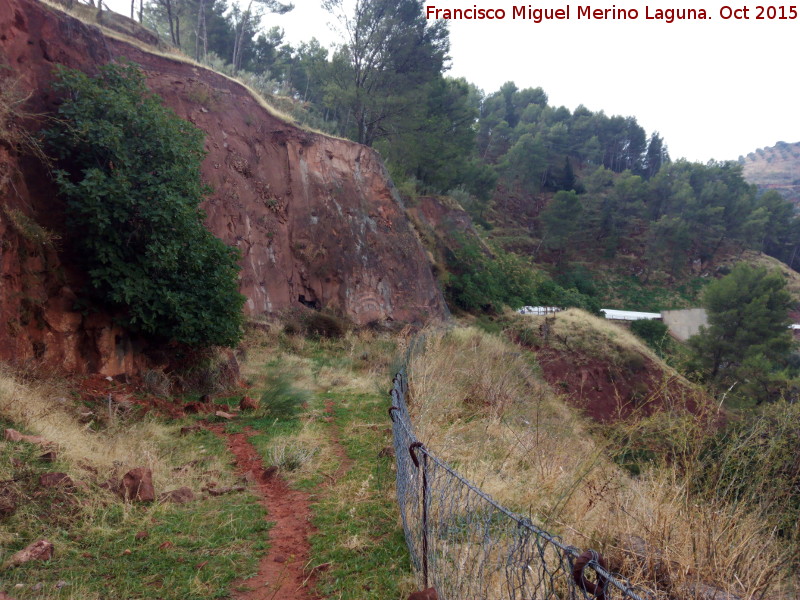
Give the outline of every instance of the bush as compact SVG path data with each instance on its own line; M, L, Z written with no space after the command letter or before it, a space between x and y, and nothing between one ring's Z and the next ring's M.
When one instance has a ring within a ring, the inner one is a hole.
M668 335L668 327L662 321L647 319L632 321L630 330L644 341L652 348L658 352L662 351L666 342L669 340Z
M143 74L133 64L110 64L103 67L96 78L60 66L54 88L65 96L53 129L45 132L50 148L59 164L55 174L60 193L67 199L68 228L90 282L89 295L96 304L119 312L118 319L124 327L162 341L174 341L192 346L235 345L241 337L243 296L238 293L237 252L212 235L204 226L204 215L198 206L209 190L200 180L200 167L203 154L203 133L162 105L161 100L146 89Z
M309 400L309 393L293 386L290 374L283 372L274 372L268 374L265 382L261 405L266 408L268 416L284 421L289 420L296 416L303 404Z
M291 311L285 318L284 331L291 335L304 335L310 337L336 339L343 337L350 328L350 323L345 319L327 310L317 311L312 309L298 308Z
M515 254L496 248L491 254L477 243L460 234L454 234L455 246L447 252L447 260L451 275L446 281L445 292L449 301L467 312L499 312L504 305L515 309L525 305L545 305L582 308L594 314L599 314L599 306L595 300L574 289L565 289L546 276L534 271L531 265Z
M800 454L796 451L800 444L800 404L779 402L768 406L755 417L751 416L730 426L708 441L701 454L702 466L694 482L698 492L730 502L744 504L759 512L781 537L792 541L796 552L800 541Z

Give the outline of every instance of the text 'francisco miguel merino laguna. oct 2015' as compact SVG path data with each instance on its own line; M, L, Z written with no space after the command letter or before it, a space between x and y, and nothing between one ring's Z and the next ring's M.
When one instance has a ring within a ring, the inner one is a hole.
M639 9L633 8L618 8L614 5L601 8L589 5L567 5L557 8L537 8L532 5L517 5L507 8L483 8L476 5L466 8L440 8L433 5L426 5L426 18L434 20L518 20L539 23L562 20L600 20L635 21L639 20L656 21L671 23L676 21L720 19L725 20L779 20L790 21L798 19L798 10L796 5L723 5L713 11L702 8L662 8L647 5Z

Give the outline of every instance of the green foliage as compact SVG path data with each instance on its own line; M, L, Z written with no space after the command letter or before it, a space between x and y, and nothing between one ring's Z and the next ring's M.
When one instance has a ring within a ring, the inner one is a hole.
M792 303L783 275L778 272L738 263L728 276L708 284L702 298L708 313L709 326L702 328L699 334L688 341L695 352L697 363L711 380L724 384L744 381L746 393L753 395L757 401L773 398L781 391L775 387L775 375L786 365L793 343L789 325L788 311ZM779 376L777 381L785 381L785 377Z
M428 86L440 79L449 42L447 29L444 21L426 21L421 0L358 0L350 5L340 0L324 0L323 5L342 25L340 32L343 42L332 57L326 89L326 98L341 115L347 134L360 143L370 146L413 122L419 129L424 123L424 104L428 100L437 101L431 96L427 96ZM444 103L449 102L450 91L442 90Z
M456 235L454 247L449 250L447 258L450 274L446 281L445 290L448 300L460 308L469 312L499 312L504 305L515 309L525 305L542 304L570 307L577 306L598 314L599 308L595 301L574 289L564 289L549 278L532 270L532 266L516 255L499 249L490 250L475 241Z
M661 321L653 319L642 319L631 322L631 331L643 340L658 353L662 354L669 341L667 325Z
M200 181L203 140L201 131L163 106L159 98L147 91L142 73L132 64L108 64L95 79L77 71L59 68L55 89L64 95L54 127L45 134L59 167L54 174L61 193L67 200L69 232L89 278L92 298L98 304L118 311L123 326L160 340L172 340L192 346L235 345L241 336L243 296L238 293L236 251L224 245L203 226L204 215L198 207L208 189Z
M797 450L800 445L800 403L779 402L765 407L760 414L739 421L708 440L702 451L702 470L694 480L699 492L728 502L743 503L755 510L783 537L793 541L796 553L800 535L800 455Z
M267 374L261 399L263 407L267 410L267 416L282 421L290 420L297 415L303 404L309 400L310 396L305 390L295 387L290 373L279 371L274 371Z
M573 191L559 191L542 214L542 218L544 229L544 244L549 248L558 252L560 256L564 255L569 247L577 230L579 220L582 210L582 203L577 193Z

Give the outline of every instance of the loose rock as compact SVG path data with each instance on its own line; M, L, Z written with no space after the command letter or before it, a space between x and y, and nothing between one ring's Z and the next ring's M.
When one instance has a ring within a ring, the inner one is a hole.
M245 395L241 400L239 405L241 411L257 410L259 406L259 401L249 396Z
M409 596L408 600L438 600L438 595L435 588L431 587L425 590L413 593Z
M51 488L60 487L66 489L74 489L75 485L73 481L66 473L56 472L42 474L39 479L39 486L46 488Z
M10 516L16 511L18 504L18 496L14 489L10 487L0 486L0 518L4 518Z
M236 486L216 488L207 487L202 491L206 491L209 495L214 496L219 496L224 495L229 493L245 491L247 486L239 485L241 486Z
M194 501L195 497L194 492L189 488L185 486L177 489L165 492L159 495L159 502L169 502L178 504L182 504Z
M9 441L16 442L23 441L29 443L36 444L44 447L51 445L51 442L40 436L25 435L13 429L5 429L4 434L5 439Z
M155 494L152 479L152 471L148 468L140 467L131 470L123 476L121 490L123 499L128 501L151 502L155 500Z
M54 547L52 543L43 539L31 544L13 555L6 564L6 567L15 567L34 560L39 560L43 561L52 559L54 551Z

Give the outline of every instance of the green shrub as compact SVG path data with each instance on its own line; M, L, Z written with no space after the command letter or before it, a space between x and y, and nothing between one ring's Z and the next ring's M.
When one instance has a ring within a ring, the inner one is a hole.
M238 293L237 252L212 235L204 226L204 215L198 206L209 190L200 180L200 167L204 152L202 132L163 106L159 98L147 90L142 72L132 64L108 64L95 79L77 71L59 67L54 88L64 96L54 127L45 134L58 165L55 175L61 194L67 199L68 227L77 253L89 277L91 297L95 304L118 312L121 325L161 341L175 341L192 346L235 345L241 337L243 296Z
M573 288L565 289L545 275L535 272L530 264L515 254L497 248L490 252L462 234L451 234L455 242L447 253L447 261L450 274L445 283L445 292L449 302L468 312L499 312L504 305L515 309L525 305L545 305L582 308L594 314L599 314L599 306L595 300Z
M343 337L350 328L350 323L345 319L326 309L321 311L304 308L297 308L290 311L285 317L284 330L289 335L302 335L315 338L322 338L337 339Z
M800 403L778 402L767 406L756 416L749 415L708 440L701 454L702 467L694 481L698 492L733 503L742 503L758 511L779 535L793 542L796 552L800 543L800 444Z
M262 405L267 411L268 416L282 421L289 420L297 415L303 403L307 402L310 396L308 392L293 386L291 374L282 372L275 372L267 375L262 396Z
M659 320L644 319L631 322L631 331L643 340L652 348L658 352L661 352L668 340L668 328L666 324Z

